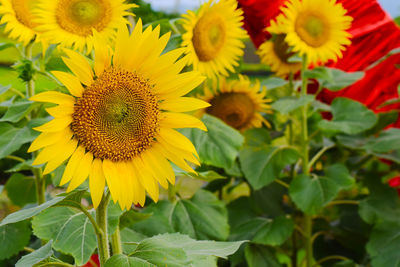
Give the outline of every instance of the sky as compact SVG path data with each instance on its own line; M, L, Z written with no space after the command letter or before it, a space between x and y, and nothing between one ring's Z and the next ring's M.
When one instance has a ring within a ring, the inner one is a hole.
M188 9L193 9L197 7L200 3L205 1L203 0L145 0L146 2L150 2L155 10L163 10L167 11L172 10L170 11L176 10L179 12L184 12ZM400 16L400 0L378 0L385 10L394 18ZM360 0L358 1L364 1Z

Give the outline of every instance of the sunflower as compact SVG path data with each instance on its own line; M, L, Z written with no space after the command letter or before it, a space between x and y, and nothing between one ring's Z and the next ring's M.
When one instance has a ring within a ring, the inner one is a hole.
M6 24L5 28L5 32L8 33L9 37L18 41L22 43L26 46L32 39L34 39L36 34L35 27L38 25L33 21L35 16L31 13L34 6L37 1L35 0L0 0L0 15L1 17L0 24Z
M269 122L261 115L261 112L267 113L271 113L271 106L267 104L272 100L265 98L266 92L266 87L261 88L260 84L258 80L252 85L249 79L245 76L239 75L239 79L229 81L224 78L220 79L218 84L214 82L214 87L210 89L206 87L204 94L201 98L211 104L211 106L197 112L200 117L203 113L207 113L219 118L232 127L242 131L251 128L259 128L264 124L270 128Z
M195 71L180 73L186 63L186 58L180 58L185 49L176 49L160 56L169 39L169 33L159 37L160 27L153 29L150 25L143 33L140 19L131 36L126 27L120 28L117 33L115 50L108 49L95 32L94 45L95 56L93 70L86 58L75 52L65 49L67 56L62 58L72 73L53 71L54 76L69 90L70 94L65 94L53 91L44 92L30 98L34 101L59 104L46 110L54 119L47 123L34 129L42 132L29 148L29 152L44 148L35 160L34 165L47 163L43 173L48 174L69 158L60 185L68 184L67 192L73 190L89 177L89 185L92 199L95 207L100 203L106 182L110 191L112 199L119 202L121 208L130 208L132 203L144 205L146 191L154 201L158 200L159 191L158 183L165 188L174 183L175 176L169 160L187 172L194 172L186 161L199 165L198 156L192 143L174 128L194 127L206 130L204 124L195 117L181 112L186 112L209 106L206 102L194 98L182 97L204 81L204 77Z
M243 24L242 22L243 18L241 9L237 9L237 2L234 0L222 0L215 4L213 0L203 4L198 11L197 14L191 11L183 15L182 21L185 32L182 36L183 41L182 46L186 48L186 52L189 56L188 65L192 64L194 69L199 71L212 78L219 74L228 76L227 70L234 73L234 66L238 66L238 60L243 54L244 43L240 40L247 37L246 31L241 28Z
M125 4L123 0L37 0L38 4L35 13L37 17L36 21L39 25L37 28L47 40L52 43L59 44L63 47L72 47L76 50L82 51L86 48L87 53L90 53L93 47L92 33L95 29L103 39L107 41L115 37L115 30L121 26L130 23L123 17L132 14L126 10L137 6L134 4Z
M282 32L287 34L285 40L289 46L293 47L293 52L298 52L301 56L306 55L311 63L324 63L330 60L336 60L342 57L342 51L345 50L345 45L351 44L349 38L351 35L345 31L351 27L352 17L346 15L346 11L341 4L337 4L335 0L290 0L281 10L283 14L281 22Z

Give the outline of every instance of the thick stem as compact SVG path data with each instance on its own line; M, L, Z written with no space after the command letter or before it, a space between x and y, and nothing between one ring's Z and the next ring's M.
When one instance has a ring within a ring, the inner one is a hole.
M120 254L122 254L122 244L121 242L120 229L118 225L117 228L113 234L111 235L111 239L112 249L113 255Z
M96 210L96 222L99 227L101 231L97 236L98 250L100 262L100 266L104 266L105 263L108 258L110 258L109 244L108 241L107 218L107 209L110 198L110 194L108 191L107 194L102 196L103 197L99 205Z
M308 128L307 122L308 116L307 114L308 110L308 105L302 106L302 139L301 144L302 164L303 174L309 175L309 151ZM306 262L306 267L311 267L313 259L312 234L312 218L309 214L304 214L304 224L305 240ZM302 82L301 95L307 95L307 87L308 81L304 74L307 68L307 58L304 54L302 62L302 70L301 74Z

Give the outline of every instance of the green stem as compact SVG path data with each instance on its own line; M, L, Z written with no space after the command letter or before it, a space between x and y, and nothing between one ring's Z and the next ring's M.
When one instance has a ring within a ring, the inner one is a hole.
M301 144L302 164L303 174L309 175L309 151L308 128L307 122L308 116L307 114L308 110L308 105L302 106L302 133L301 135L302 139ZM304 214L304 228L305 236L306 266L311 267L313 259L312 234L312 218L309 214ZM302 70L301 74L302 82L301 95L307 95L307 89L308 79L304 75L307 68L307 56L304 54L302 62Z
M318 266L322 263L330 260L344 260L342 261L351 260L348 258L343 256L337 255L331 255L333 256L329 256L325 257L320 260L315 264L312 266Z
M337 200L335 201L331 201L327 206L339 205L343 204L358 205L360 202L356 200Z
M122 254L122 244L121 242L120 229L118 225L117 228L113 234L111 236L111 242L113 255L120 254Z
M168 189L168 200L172 203L176 202L176 190L175 185L169 184Z
M69 267L73 267L75 266L67 263L61 262L50 262L48 263L40 264L41 267L45 267L47 266L51 267L56 266Z
M308 165L308 169L312 169L311 168L322 155L328 150L333 147L335 146L333 145L329 146L326 146L324 147L316 154L315 155L311 160Z
M96 236L98 236L102 234L102 230L98 225L96 221L86 208L82 204L79 206L79 210L83 212L86 215L93 226L95 231Z
M110 198L110 194L108 191L105 196L104 194L99 205L96 210L96 222L99 227L101 231L97 235L98 250L100 262L100 266L104 266L105 263L108 258L110 258L109 244L108 242L107 219L107 208Z
M9 159L17 161L22 163L25 162L25 159L22 158L17 156L9 155L4 158Z

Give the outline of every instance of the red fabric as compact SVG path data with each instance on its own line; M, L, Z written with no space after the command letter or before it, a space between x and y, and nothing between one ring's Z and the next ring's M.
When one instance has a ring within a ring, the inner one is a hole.
M93 254L90 259L86 264L81 266L82 267L98 267L100 266L100 262L99 259L98 254ZM93 265L92 263L93 261Z
M400 82L400 69L396 67L396 63L400 65L400 54L393 55L372 68L367 68L372 64L386 55L393 49L400 47L400 29L392 20L388 14L381 8L377 0L339 0L338 3L341 3L348 12L348 14L354 18L352 25L349 31L352 35L352 45L347 48L342 58L335 63L331 62L327 64L328 66L338 68L348 72L355 71L366 71L365 77L353 85L338 92L331 92L327 90L323 90L319 96L322 101L329 103L336 97L347 97L363 103L373 110L377 112L387 111L393 109L400 109L400 104L388 106L384 108L378 108L381 104L390 99L399 97L397 91L397 87ZM269 21L279 14L279 7L284 4L285 0L239 0L240 5L244 11L244 26L257 47L270 37L263 30L269 25ZM400 118L396 125L400 128Z

